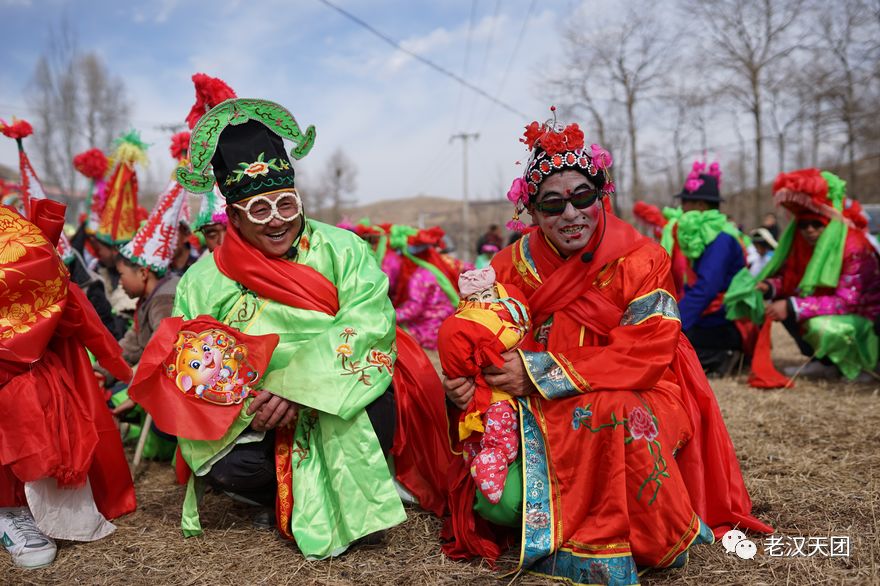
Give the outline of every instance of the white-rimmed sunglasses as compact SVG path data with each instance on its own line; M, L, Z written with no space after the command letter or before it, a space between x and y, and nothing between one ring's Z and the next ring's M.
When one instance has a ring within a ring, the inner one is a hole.
M273 218L277 218L284 222L290 222L294 220L301 214L302 208L301 198L294 188L293 191L281 192L274 201L262 195L250 198L245 206L235 203L231 205L238 209L244 211L248 219L255 224L262 225L269 223Z

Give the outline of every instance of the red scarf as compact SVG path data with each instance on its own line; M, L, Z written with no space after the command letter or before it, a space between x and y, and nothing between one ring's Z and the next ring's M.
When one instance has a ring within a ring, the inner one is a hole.
M222 244L213 252L216 265L221 273L261 296L289 306L335 315L339 311L339 306L336 288L329 280L314 269L306 265L286 260L280 257L268 257L253 246L243 241L236 228L230 224Z
M595 278L607 264L618 258L627 256L636 249L651 241L637 232L628 224L607 212L600 221L590 240L585 247L567 259L562 258L550 245L539 230L533 232L529 240L529 247L539 273L545 281L531 296L529 302L533 324L542 324L554 313L575 304L581 303L587 290L591 288ZM581 256L587 251L593 251L593 259L588 263L584 263ZM602 234L604 224L606 226L604 236Z

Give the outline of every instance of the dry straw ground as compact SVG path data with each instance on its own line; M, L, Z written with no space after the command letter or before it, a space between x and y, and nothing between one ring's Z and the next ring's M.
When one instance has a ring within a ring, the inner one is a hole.
M778 534L789 536L849 536L852 541L849 558L810 557L779 558L760 553L752 562L726 554L720 544L695 547L687 568L646 574L642 579L645 584L880 584L880 534L877 527L880 469L880 384L852 384L800 380L794 390L760 391L747 388L743 376L713 382L737 451L757 515L774 526ZM137 479L139 511L117 521L118 531L111 537L93 544L61 543L56 564L43 570L21 571L12 567L9 556L0 555L0 584L214 584L511 584L542 584L548 582L533 576L504 577L478 562L457 564L440 555L438 537L439 521L412 508L408 522L390 531L384 546L357 548L334 560L309 562L272 532L252 529L249 509L209 493L202 507L205 537L183 540L178 528L182 489L174 485L170 466L148 462ZM796 364L801 360L783 334L776 331L780 365Z

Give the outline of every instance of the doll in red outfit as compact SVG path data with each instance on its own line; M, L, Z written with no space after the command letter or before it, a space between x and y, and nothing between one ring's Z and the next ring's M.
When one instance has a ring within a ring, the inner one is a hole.
M443 372L448 377L467 377L475 379L476 389L472 401L459 420L458 438L462 443L463 455L471 467L471 473L478 488L490 503L497 504L501 497L508 471L508 464L514 461L518 453L518 430L517 411L510 395L487 385L481 370L491 365L502 366L504 362L501 353L517 348L529 329L529 314L523 293L513 286L497 283L494 268L488 267L463 273L459 279L459 288L462 298L455 313L444 321L439 332L438 348Z

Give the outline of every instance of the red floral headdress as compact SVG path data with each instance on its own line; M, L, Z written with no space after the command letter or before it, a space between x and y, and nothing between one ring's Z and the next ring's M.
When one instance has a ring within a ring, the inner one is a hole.
M557 123L555 106L551 106L553 118L541 124L535 121L526 126L522 141L532 153L523 176L514 180L506 197L515 205L514 217L507 225L508 229L520 231L526 227L519 219L519 215L525 208L530 198L535 197L541 182L553 172L564 169L573 169L586 172L591 178L597 179L603 194L612 194L615 189L609 170L613 161L610 153L597 144L591 144L587 150L583 132L575 122L566 126Z

